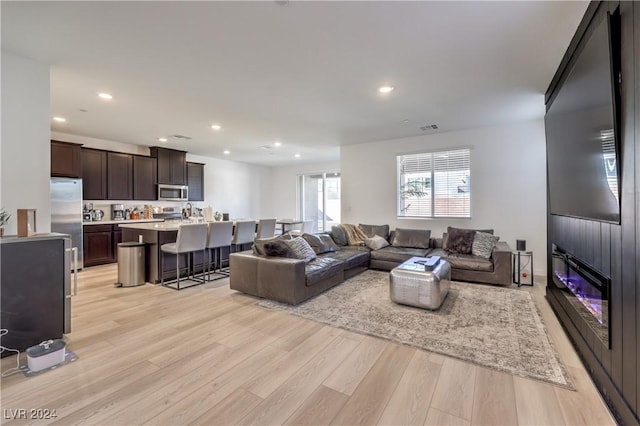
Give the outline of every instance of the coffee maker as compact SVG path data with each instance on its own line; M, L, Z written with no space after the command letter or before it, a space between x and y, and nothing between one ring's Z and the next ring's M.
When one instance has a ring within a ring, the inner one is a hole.
M125 220L125 209L123 204L112 204L112 220Z

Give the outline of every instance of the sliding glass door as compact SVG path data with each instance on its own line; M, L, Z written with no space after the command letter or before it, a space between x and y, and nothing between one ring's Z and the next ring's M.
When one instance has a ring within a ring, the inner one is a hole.
M310 223L311 229L307 228L307 232L323 232L330 231L333 225L340 223L340 173L315 173L317 174L298 175L298 184L299 216L304 221Z

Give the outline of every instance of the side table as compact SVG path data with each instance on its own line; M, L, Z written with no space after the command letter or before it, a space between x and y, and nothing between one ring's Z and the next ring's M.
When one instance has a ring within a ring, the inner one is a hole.
M526 285L533 286L533 251L513 251L512 253L513 269L513 282L519 286Z

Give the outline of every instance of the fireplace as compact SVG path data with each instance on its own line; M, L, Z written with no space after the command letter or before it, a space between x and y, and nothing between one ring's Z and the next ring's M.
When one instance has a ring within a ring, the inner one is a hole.
M610 318L609 306L610 286L610 279L583 262L553 244L552 259L553 285L559 290L576 312L588 325L605 345L610 348L609 330Z

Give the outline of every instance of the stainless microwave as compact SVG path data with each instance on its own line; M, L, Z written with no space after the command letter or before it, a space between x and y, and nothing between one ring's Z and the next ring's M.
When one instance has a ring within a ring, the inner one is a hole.
M158 184L158 201L188 201L188 186L184 185L180 185Z

